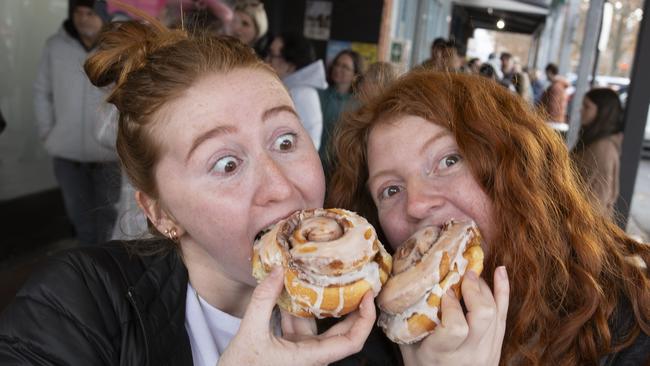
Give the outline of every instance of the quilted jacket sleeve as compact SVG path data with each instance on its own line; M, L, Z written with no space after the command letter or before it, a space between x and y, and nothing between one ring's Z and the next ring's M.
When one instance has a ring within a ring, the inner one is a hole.
M121 306L109 295L105 284L114 280L109 273L102 273L94 264L92 260L84 260L79 253L69 253L63 256L52 259L28 281L0 316L0 365L113 365L119 363L120 324L116 316L116 309Z

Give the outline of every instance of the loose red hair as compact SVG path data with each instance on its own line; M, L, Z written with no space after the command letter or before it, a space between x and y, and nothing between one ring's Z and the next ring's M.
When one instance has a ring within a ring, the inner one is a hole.
M376 209L367 189L367 142L369 133L376 124L403 115L419 116L450 130L474 177L493 203L497 235L486 258L485 273L492 273L498 265L506 265L512 290L501 364L562 365L597 364L602 356L631 344L641 330L650 335L650 284L647 271L627 260L635 254L650 264L650 247L630 239L620 228L603 216L590 201L571 163L564 143L522 99L489 79L470 75L418 71L407 74L359 110L342 121L336 134L334 148L337 165L329 186L328 205L359 211L378 226ZM621 336L614 340L608 321L612 320L616 306L628 302L637 322Z

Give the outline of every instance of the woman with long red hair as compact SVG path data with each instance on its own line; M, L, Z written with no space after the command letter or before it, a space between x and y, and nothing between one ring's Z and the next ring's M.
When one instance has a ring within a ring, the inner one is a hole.
M467 327L455 336L460 363L547 365L637 365L650 361L650 284L646 263L650 263L650 247L632 240L588 199L562 141L526 103L491 80L469 75L413 71L399 80L342 123L336 137L335 152L338 158L338 165L329 187L328 205L357 210L380 226L387 241L395 248L420 227L440 224L452 218L474 220L484 236L485 273L493 273L501 264L507 268L510 284L510 297L503 345L488 340L499 333L485 333L478 342L471 314L467 313ZM438 343L430 341L439 332L438 328L419 344L399 347L406 364L422 364L440 355ZM487 280L494 288L497 305L499 284ZM491 352L492 360L486 362L485 352ZM443 324L445 316L445 294L442 309Z

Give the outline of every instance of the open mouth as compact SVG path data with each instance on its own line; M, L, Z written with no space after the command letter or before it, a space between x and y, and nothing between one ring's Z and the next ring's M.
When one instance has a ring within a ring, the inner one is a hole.
M271 230L271 228L276 224L273 224L262 230L255 236L254 241L255 242L256 242L262 238L265 234Z
M276 225L281 221L289 217L294 214L297 210L293 210L285 215L281 216L274 220L270 223L264 226L264 228L257 233L254 238L253 242L257 242L259 240Z

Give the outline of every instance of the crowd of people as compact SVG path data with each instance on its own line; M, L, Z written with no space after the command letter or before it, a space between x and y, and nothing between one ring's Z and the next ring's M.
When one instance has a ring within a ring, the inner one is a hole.
M52 157L68 210L83 246L58 255L34 274L0 316L0 364L263 365L635 365L650 362L650 247L631 238L612 221L622 126L622 107L615 93L607 89L590 90L583 101L580 140L575 151L569 152L560 135L548 127L547 121L562 122L567 102L552 95L567 92L556 68L548 65L546 88L520 68L512 54L465 62L457 46L443 39L434 40L429 61L399 77L390 64L379 62L365 67L359 53L344 49L326 66L306 38L289 33L270 36L262 2L239 1L231 11L213 4L218 25L205 31L170 26L131 8L146 21L107 22L103 9L91 0L75 0L63 28L48 41L35 87L39 132ZM356 211L371 221L385 245L396 251L409 236L422 227L439 226L452 219L474 221L482 233L485 258L482 276L466 276L461 285L462 302L450 290L441 297L441 325L420 342L398 346L387 339L375 325L377 313L371 296L365 295L357 310L340 320L325 324L277 310L275 306L285 283L278 268L258 284L251 274L252 243L270 225L301 209L336 207ZM116 240L106 243L116 219L132 218L115 214L115 187L120 185L119 160L129 190L120 190L130 209L138 209L141 236L113 234ZM112 188L99 186L97 176L111 174ZM547 107L544 112L530 106L537 102Z
M439 37L432 42L430 58L424 61L420 66L424 68L440 71L460 72L480 75L495 80L507 89L521 96L525 101L539 109L549 122L567 123L567 107L569 95L569 82L559 74L558 66L550 62L545 69L545 79L541 78L537 69L522 66L520 60L508 52L503 52L498 56L494 53L490 54L487 60L483 61L475 57L465 61L464 48L455 42Z

